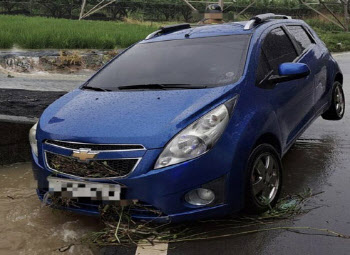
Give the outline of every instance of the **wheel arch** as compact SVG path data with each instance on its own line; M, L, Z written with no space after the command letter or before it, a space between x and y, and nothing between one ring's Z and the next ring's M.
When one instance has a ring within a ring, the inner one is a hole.
M337 81L341 83L342 85L343 83L343 74L341 72L337 72L339 73L336 73L334 80L335 81Z
M281 143L278 138L277 136L272 133L264 133L258 138L253 148L256 148L258 145L266 143L267 144L271 144L269 145L273 146L280 156L281 158L282 156L282 150Z

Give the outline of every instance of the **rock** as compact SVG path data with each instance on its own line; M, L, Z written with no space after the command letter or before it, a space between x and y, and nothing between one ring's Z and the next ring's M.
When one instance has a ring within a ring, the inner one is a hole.
M15 52L0 54L0 66L7 70L14 72L29 73L39 71L66 73L74 73L84 69L97 70L111 59L119 53L115 50L106 51L94 50L83 51L81 50L66 50L58 52L57 50L44 50L41 51ZM10 78L14 78L9 76L8 76Z

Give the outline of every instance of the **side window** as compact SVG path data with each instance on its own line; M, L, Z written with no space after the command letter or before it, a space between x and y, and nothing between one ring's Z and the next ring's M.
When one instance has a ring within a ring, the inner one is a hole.
M297 57L297 53L295 48L291 41L282 28L276 28L271 31L265 38L262 46L261 53L259 61L259 65L257 69L257 84L259 84L262 79L272 70L272 74L278 74L278 68L280 64L287 62L292 62Z
M259 63L257 70L256 78L257 82L257 86L259 82L263 80L270 71L271 70L269 64L265 55L263 51L262 51L260 56Z
M302 51L309 47L313 42L309 35L307 33L302 26L298 26L294 25L295 26L287 26L288 30L292 36L294 36L295 39L298 44L302 50Z
M285 62L292 62L297 57L297 53L291 41L286 34L281 28L276 28L271 31L266 37L263 43L262 49L272 70L274 74L278 74L278 69L279 65Z

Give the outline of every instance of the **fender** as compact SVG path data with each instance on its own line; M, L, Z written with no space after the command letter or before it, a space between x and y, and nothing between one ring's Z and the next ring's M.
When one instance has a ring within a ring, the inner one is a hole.
M232 170L229 177L229 182L228 192L232 194L240 194L242 203L240 204L240 208L234 208L234 210L243 208L244 204L244 194L246 182L246 167L249 156L253 149L258 145L257 143L266 135L274 137L274 141L278 141L278 148L275 149L282 155L283 148L281 140L283 140L276 114L269 104L267 108L262 108L256 111L250 111L242 114L243 118L239 121L241 114L235 112L234 116L236 120L234 127L235 129L233 135L237 135L237 140L233 143L235 144L234 155L232 163Z

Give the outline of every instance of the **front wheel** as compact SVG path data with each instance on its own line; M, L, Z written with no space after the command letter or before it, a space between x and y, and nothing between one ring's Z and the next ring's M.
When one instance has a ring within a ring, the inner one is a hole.
M246 195L245 199L246 204L245 208L246 212L256 214L264 212L276 204L280 193L282 182L282 166L280 157L274 147L268 144L261 144L254 149L250 156L248 161L247 176Z
M328 110L322 114L322 117L327 120L339 120L343 118L345 111L345 98L343 90L341 83L337 82L334 82L332 96L332 101L330 106Z

